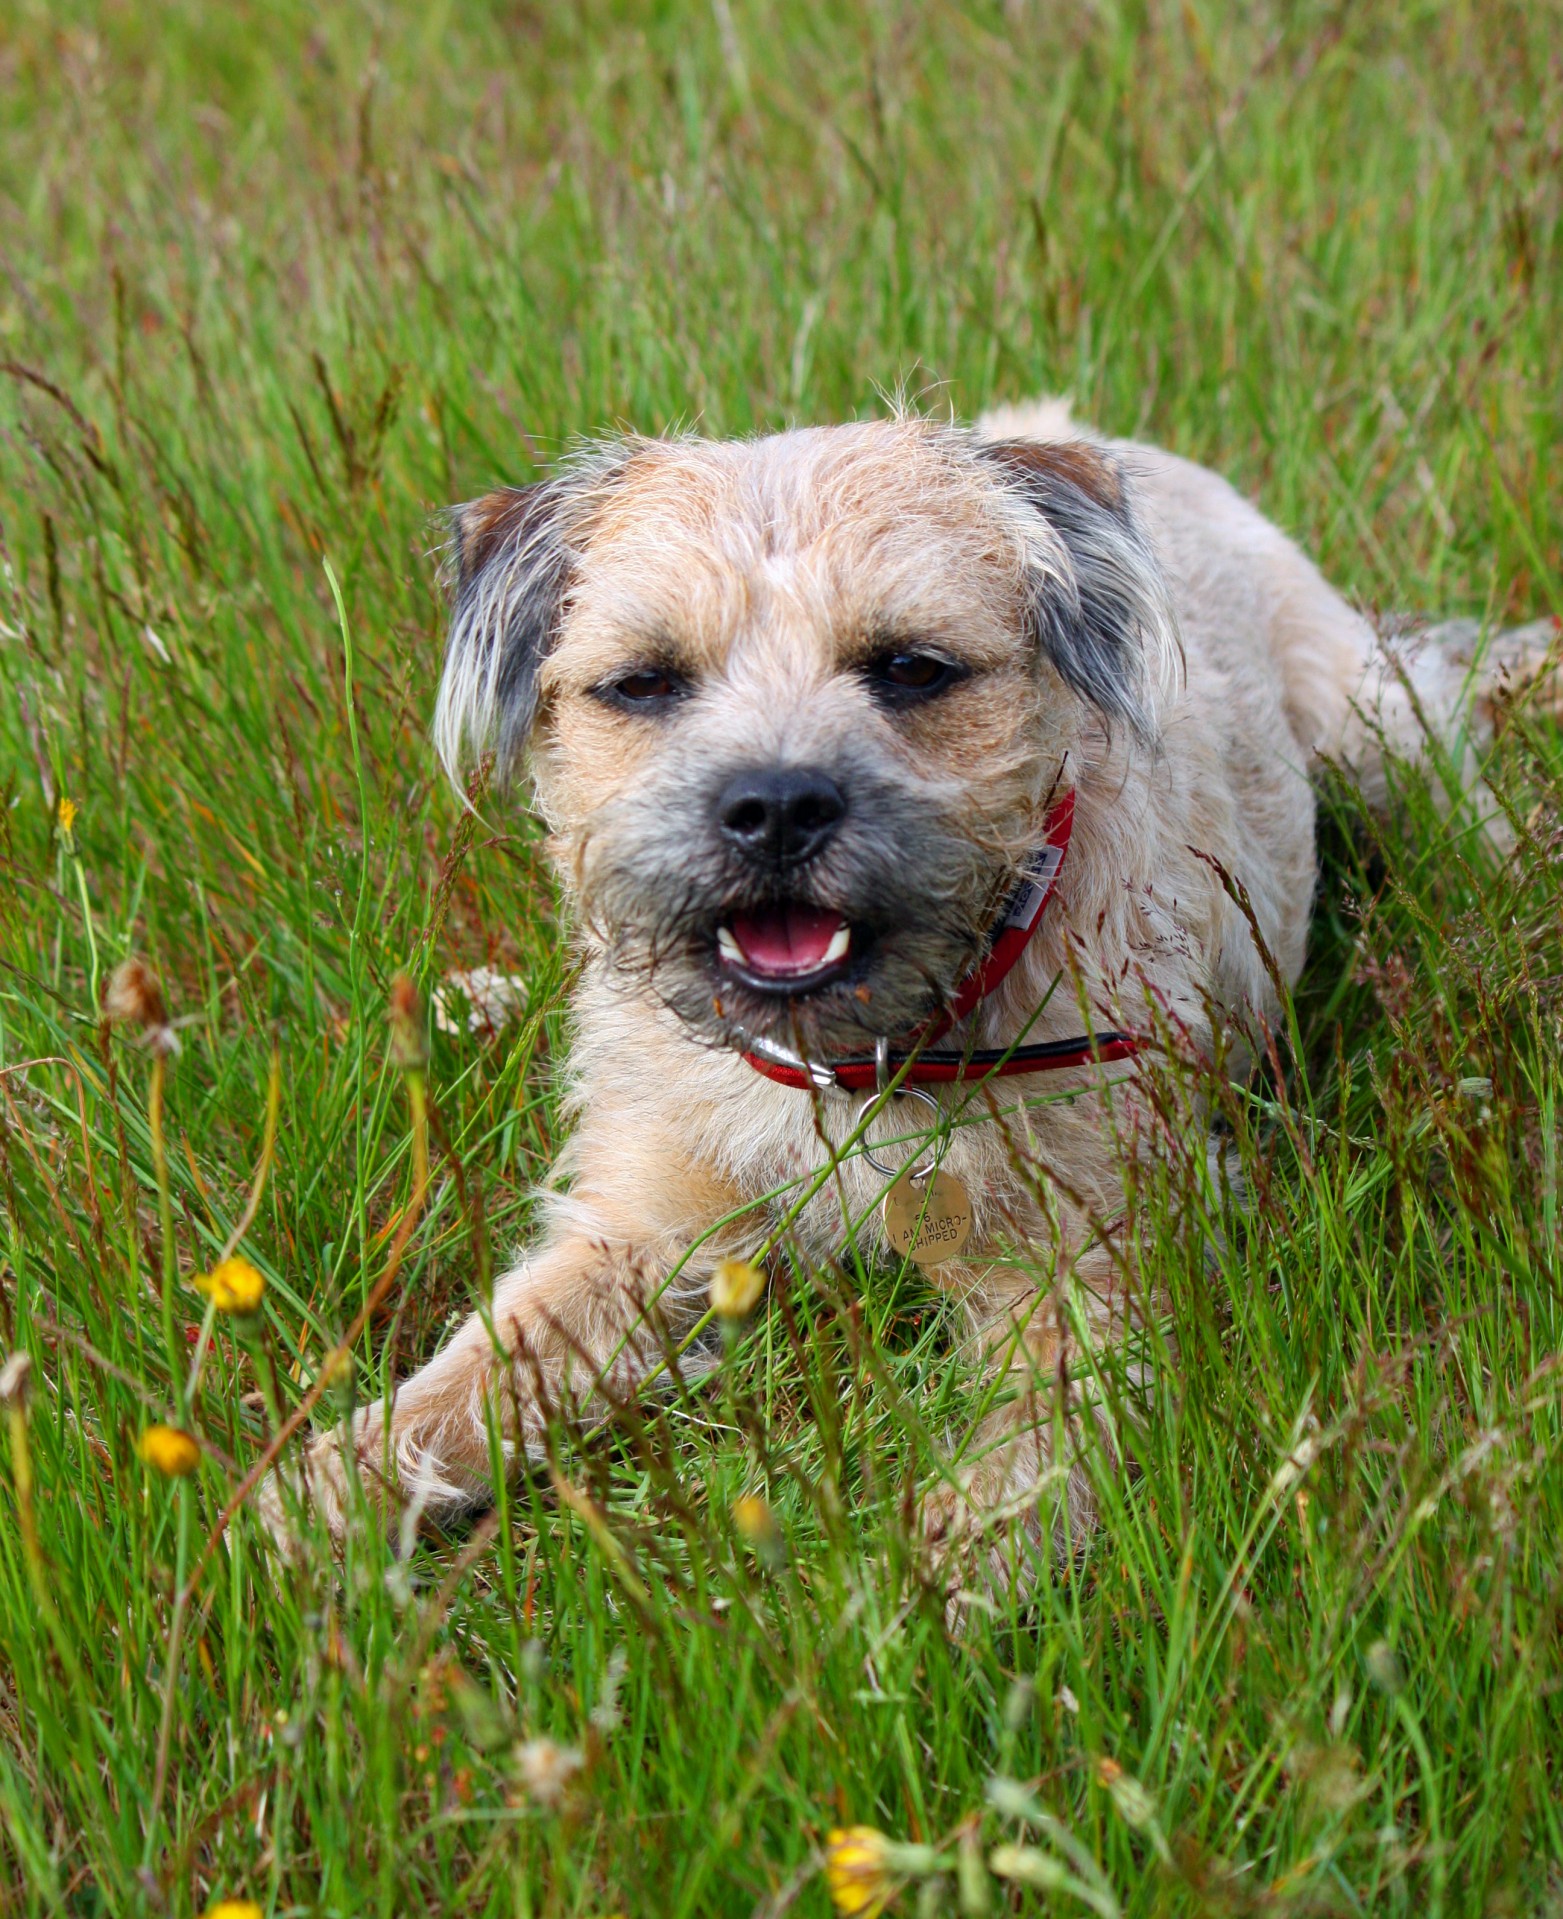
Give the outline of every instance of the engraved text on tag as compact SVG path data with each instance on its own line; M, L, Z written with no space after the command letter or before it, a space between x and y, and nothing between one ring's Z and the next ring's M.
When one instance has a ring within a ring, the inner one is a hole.
M953 1175L937 1169L928 1177L915 1181L904 1172L887 1191L882 1206L886 1238L897 1253L927 1267L957 1256L965 1246L971 1230L973 1216L970 1200L963 1183Z

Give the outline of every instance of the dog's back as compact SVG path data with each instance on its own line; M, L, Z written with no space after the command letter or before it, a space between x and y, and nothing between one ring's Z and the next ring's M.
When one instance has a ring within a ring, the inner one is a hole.
M1220 475L1154 445L1101 439L1071 416L1067 401L1051 397L992 410L977 423L983 438L1061 442L1091 440L1109 446L1125 463L1137 512L1163 567L1189 652L1238 699L1263 698L1254 682L1274 672L1288 730L1305 769L1326 761L1343 766L1375 810L1387 802L1390 759L1422 759L1431 733L1451 757L1462 784L1473 792L1492 836L1501 843L1505 832L1477 779L1478 753L1491 734L1495 696L1535 681L1546 669L1557 629L1547 620L1494 635L1484 647L1481 623L1462 619L1418 627L1391 644L1334 589L1301 550Z

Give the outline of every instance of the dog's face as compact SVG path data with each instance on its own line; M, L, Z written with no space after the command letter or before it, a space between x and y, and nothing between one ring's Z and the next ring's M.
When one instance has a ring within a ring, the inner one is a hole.
M978 957L1054 789L1071 783L1065 761L1094 719L1143 726L1147 649L1166 643L1165 601L1108 456L1085 446L982 445L963 432L900 420L792 433L749 443L632 441L597 448L540 487L488 496L457 516L457 605L436 733L449 764L470 740L496 739L504 762L530 743L536 787L581 918L615 964L714 1041L768 1035L821 1060L870 1050L876 1037L904 1035L943 1003Z

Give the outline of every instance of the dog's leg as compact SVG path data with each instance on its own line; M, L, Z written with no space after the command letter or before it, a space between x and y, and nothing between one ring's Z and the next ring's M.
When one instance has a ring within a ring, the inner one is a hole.
M555 1229L496 1285L491 1313L472 1315L434 1359L397 1389L387 1419L380 1403L361 1410L349 1429L317 1437L303 1456L303 1488L333 1532L340 1535L347 1515L348 1474L361 1474L371 1505L387 1513L405 1504L437 1515L484 1502L492 1484L491 1420L497 1424L506 1461L516 1464L539 1447L551 1413L565 1406L605 1415L641 1382L704 1308L711 1267L733 1249L719 1235L688 1250L736 1201L708 1173L692 1168L674 1140L641 1111L630 1118L604 1111L593 1104L569 1155L574 1181L568 1197L555 1202ZM274 1478L262 1489L262 1513L279 1537L288 1533L283 1489Z
M956 1275L947 1267L934 1275L944 1287L960 1292L976 1345L987 1360L989 1407L963 1445L946 1483L929 1495L922 1510L925 1537L952 1588L975 1586L1001 1594L1013 1586L1024 1592L1044 1562L1063 1558L1096 1524L1095 1500L1082 1449L1094 1440L1120 1456L1112 1379L1120 1367L1121 1347L1136 1324L1136 1304L1118 1254L1097 1243L1058 1261L1059 1279L1043 1292L1012 1266Z
M1414 762L1425 758L1429 732L1449 756L1460 785L1473 795L1478 813L1501 851L1509 840L1496 805L1478 781L1478 764L1495 734L1505 700L1528 699L1546 718L1563 718L1563 643L1556 622L1547 619L1484 636L1478 620L1456 619L1431 627L1404 642L1392 644L1370 639L1361 664L1345 658L1332 691L1330 723L1318 741L1318 752L1346 766L1370 806L1382 812L1388 801L1390 756Z

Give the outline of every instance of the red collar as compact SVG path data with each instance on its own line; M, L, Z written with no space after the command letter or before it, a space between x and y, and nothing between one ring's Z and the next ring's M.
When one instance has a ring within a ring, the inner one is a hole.
M946 1010L926 1023L900 1052L817 1065L772 1040L751 1041L743 1057L755 1070L775 1082L801 1089L874 1090L885 1071L907 1083L943 1083L1040 1071L1126 1058L1140 1050L1134 1037L1113 1031L1026 1046L942 1052L928 1049L1004 981L1032 939L1055 892L1072 834L1075 795L1071 788L1052 805L1045 820L1043 845L1031 856L996 928L986 958L962 981Z

